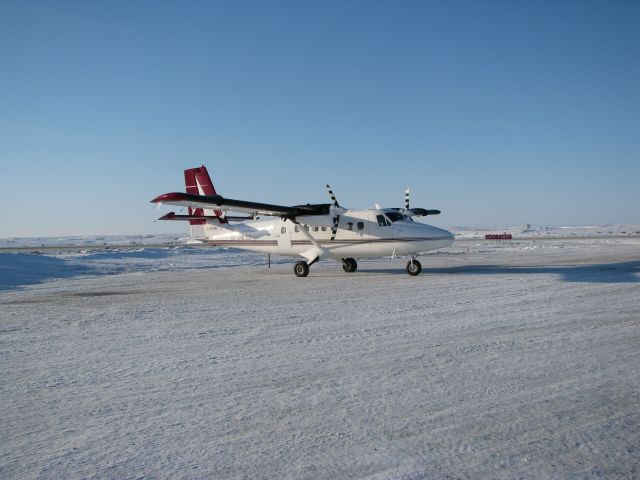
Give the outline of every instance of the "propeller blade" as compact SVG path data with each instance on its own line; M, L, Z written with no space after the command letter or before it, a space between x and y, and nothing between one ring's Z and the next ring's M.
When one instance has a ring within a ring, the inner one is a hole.
M334 241L336 236L340 217L339 213L333 217L333 225L331 228L331 236L330 241ZM327 183L326 187L329 195L334 206L334 211L340 207L335 195L330 187Z
M334 205L334 206L339 207L339 205L334 193L333 192L330 186L330 185L327 184L326 187L330 197Z
M337 215L333 217L333 225L331 228L332 235L331 236L330 240L333 242L336 236L339 223L340 215Z

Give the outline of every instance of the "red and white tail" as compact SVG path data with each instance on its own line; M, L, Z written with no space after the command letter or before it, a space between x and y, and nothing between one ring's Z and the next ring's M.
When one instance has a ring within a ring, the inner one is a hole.
M205 166L203 164L201 167L193 168L184 170L186 193L197 195L215 195L216 191ZM202 216L202 219L193 219L189 220L190 225L202 225L206 223L206 216L215 216L220 223L228 223L222 211L218 209L188 208L188 212L190 216Z

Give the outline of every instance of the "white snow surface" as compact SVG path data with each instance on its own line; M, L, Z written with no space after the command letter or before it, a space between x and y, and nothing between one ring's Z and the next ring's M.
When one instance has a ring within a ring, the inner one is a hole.
M452 227L448 229L456 235L456 239L483 238L487 234L493 234L508 233L512 234L514 238L521 238L525 239L536 238L573 238L632 237L640 235L640 225L626 224L620 224L616 225L580 226L533 227L529 228L525 227L482 227L478 228L468 227Z
M184 244L188 239L188 235L164 234L146 235L104 235L82 236L40 237L0 237L0 248L24 248L74 246L85 246L89 247L102 246L107 247L118 246L169 244Z
M290 262L265 267L266 256L235 251L167 247L121 251L105 250L47 255L0 254L0 417L0 478L306 478L428 479L461 478L637 478L640 474L640 238L547 239L543 238L499 243L467 239L421 258L424 273L410 278L403 269L407 259L360 261L357 273L345 274L337 261L314 264L308 278L294 277Z

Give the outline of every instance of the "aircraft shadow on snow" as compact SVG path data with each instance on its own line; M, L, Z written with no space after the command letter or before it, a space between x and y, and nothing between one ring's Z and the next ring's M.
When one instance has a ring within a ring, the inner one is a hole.
M560 276L563 281L570 282L617 283L640 283L640 261L629 261L625 262L602 264L590 264L575 266L514 266L492 265L470 265L451 267L430 268L426 266L423 270L423 274L432 275L524 275L556 274ZM368 269L364 267L361 272L405 274L405 270L375 269Z
M0 290L11 290L21 286L38 284L52 279L69 278L86 275L102 275L106 273L119 273L123 271L141 269L141 267L113 264L107 270L98 263L92 265L92 261L106 260L141 259L153 260L172 257L174 250L164 249L147 249L140 251L102 251L83 256L79 259L57 257L48 255L28 253L0 254ZM184 251L189 254L189 250Z
M0 255L0 273L2 273L0 280L0 291L13 289L17 287L41 283L54 278L68 278L81 275L89 275L98 273L97 269L84 265L71 263L63 259L44 255L24 254L18 253L16 254L4 254Z
M429 275L524 275L557 274L566 282L621 283L640 283L640 260L605 264L591 264L575 266L531 266L471 265L448 267L425 268L423 273ZM21 254L0 254L0 273L4 273L0 282L0 290L10 290L20 286L36 284L55 278L68 278L83 275L99 275L105 273L89 263L78 264L64 259L43 255ZM156 258L170 255L169 251L117 253L115 257L129 257ZM404 269L374 269L363 267L358 273L402 274L407 275ZM94 260L104 256L97 253L84 260ZM112 273L117 273L119 269L115 269ZM135 267L130 269L136 271Z
M11 290L24 286L42 283L53 279L70 278L80 276L106 275L120 273L128 271L149 271L149 264L153 271L158 265L166 267L175 259L180 262L179 270L217 268L224 265L209 264L205 262L192 264L187 262L188 257L201 257L204 253L212 259L216 256L224 257L230 253L245 252L234 249L222 250L200 249L192 247L179 247L177 248L146 248L138 251L118 250L117 248L98 251L75 258L62 258L44 254L20 253L0 254L0 291ZM285 263L286 259L272 259L272 264ZM148 260L152 262L157 260L160 262L148 263L135 262L137 260L144 261ZM134 260L128 264L126 260Z

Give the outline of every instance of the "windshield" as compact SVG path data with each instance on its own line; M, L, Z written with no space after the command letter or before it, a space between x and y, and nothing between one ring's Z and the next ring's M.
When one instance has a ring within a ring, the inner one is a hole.
M385 211L385 214L392 222L396 222L402 220L406 220L407 217L401 213L397 211Z

